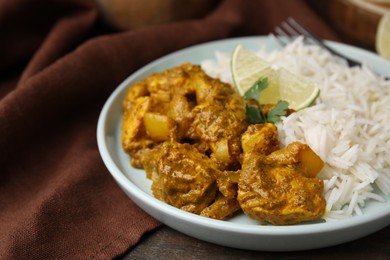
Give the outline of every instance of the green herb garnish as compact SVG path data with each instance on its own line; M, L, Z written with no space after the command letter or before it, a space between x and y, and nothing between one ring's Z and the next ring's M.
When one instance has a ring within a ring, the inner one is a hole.
M260 111L257 107L246 104L245 103L246 107L246 120L248 124L255 124L259 123L264 122L264 117Z
M272 109L267 115L267 122L274 123L274 124L278 122L282 116L285 116L289 105L289 103L283 100L279 100L275 108Z
M257 101L262 91L267 88L268 84L268 78L260 78L245 92L244 97L245 99L250 100L248 99L253 99Z
M268 78L261 78L256 81L252 87L245 92L244 97L246 101L245 107L246 109L246 119L248 124L275 123L279 121L281 117L286 115L289 103L283 100L279 100L275 107L266 114L262 113L261 105L258 101L262 91L267 88L268 84Z

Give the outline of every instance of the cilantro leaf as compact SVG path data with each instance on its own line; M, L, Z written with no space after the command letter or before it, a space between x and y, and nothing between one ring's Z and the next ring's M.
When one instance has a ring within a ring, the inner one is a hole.
M261 92L263 90L268 86L268 78L260 78L245 92L244 97L246 99L253 99L258 100Z
M256 124L265 123L265 118L264 120L263 116L258 108L258 107L253 106L246 104L245 103L246 113L246 120L248 124Z
M281 117L286 115L289 103L285 101L279 100L275 107L271 110L265 115L262 111L261 106L258 101L260 99L260 95L263 90L267 88L268 84L268 78L260 78L245 92L244 97L246 101L251 101L245 103L246 115L246 120L249 124L272 123L277 123Z
M285 116L289 105L289 103L285 101L281 100L279 100L275 108L274 108L267 114L267 118L266 121L274 124L278 122L282 116Z

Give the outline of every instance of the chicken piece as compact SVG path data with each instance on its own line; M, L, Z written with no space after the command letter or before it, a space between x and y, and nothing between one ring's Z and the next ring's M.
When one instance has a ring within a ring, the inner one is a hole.
M215 200L217 193L217 185L215 177L217 169L214 163L206 156L202 154L192 146L188 144L183 144L175 142L165 142L161 147L159 153L159 158L156 158L156 166L146 166L156 170L152 175L152 190L155 197L171 205L183 210L193 213L198 214ZM153 164L152 160L150 163Z
M245 111L243 106L238 106L232 105L232 108L227 107L229 103L225 104L217 102L199 105L193 109L193 113L195 114L192 126L196 135L195 139L199 138L200 140L208 145L211 151L211 157L218 165L219 169L224 170L236 169L239 168L239 157L242 151L241 148L241 136L247 127L247 124L245 118Z
M278 134L277 129L275 125L270 123L264 124L258 124L250 125L242 136L241 138L242 144L242 148L244 153L257 152L261 154L267 155L279 149L279 145Z
M136 155L138 151L151 146L154 142L147 136L143 122L143 118L146 113L150 110L150 97L140 97L135 99L132 105L132 109L125 110L123 114L123 119L121 132L122 136L121 138L123 150L132 156L131 162L133 166L138 167L142 167Z
M229 217L240 209L240 205L235 197L229 198L223 196L223 195L219 195L213 204L203 210L200 214L202 216L211 218L216 219L224 219L228 217Z
M216 175L218 189L223 196L227 198L236 198L237 196L237 188L239 177L240 171L238 170L236 171L218 171L216 172L217 176Z
M183 65L166 70L160 73L154 73L142 80L135 83L128 88L124 97L122 106L124 111L131 110L137 99L141 97L150 97L150 112L158 113L166 115L170 108L170 103L175 95L186 97L186 95L195 95L195 89L186 82L191 81L191 75L192 71L199 71L197 67L190 64L183 64Z
M188 144L182 144L175 142L165 142L151 149L147 149L143 150L143 164L148 177L153 181L152 186L153 195L157 198L169 204L186 211L212 218L221 219L230 216L240 209L236 196L237 192L237 181L238 177L236 172L223 172L219 171L214 163L206 156L200 153L195 147Z
M122 107L123 111L126 111L131 109L132 105L134 105L135 104L137 99L141 97L144 97L149 96L149 91L148 93L147 86L142 82L138 82L127 89L125 96L122 103Z
M180 140L189 127L189 117L191 107L190 103L186 101L185 97L181 98L171 98L176 95L184 95L190 93L195 93L195 89L186 89L184 86L189 77L189 72L192 67L189 63L160 73L156 73L130 86L125 95L122 105L123 112L122 129L122 144L123 150L131 156L131 164L135 167L142 168L144 159L142 150L151 148L163 141L168 140Z
M187 89L191 89L195 90L195 95L197 104L208 104L217 102L228 103L233 99L237 99L242 107L244 101L240 95L236 93L232 86L221 81L210 77L202 70L200 66L193 66L189 74L191 80L187 81Z
M141 166L137 168L141 168L145 170L146 176L148 179L153 180L153 175L154 177L157 173L157 169L156 171L158 158L162 157L161 156L162 151L161 147L165 144L163 143L164 142L152 145L149 147L137 150L131 158L131 163L134 167ZM136 165L133 164L136 163Z
M215 201L208 207L203 210L200 215L211 218L218 219L224 219L231 216L241 208L237 200L237 194L239 175L239 171L215 171L216 176L217 186L219 191L219 195L217 196Z
M155 73L145 78L142 82L146 87L152 100L152 112L157 112L166 115L170 108L170 103L174 95L184 96L195 91L193 89L189 89L185 86L190 79L189 71L192 71L193 67L191 64L183 64L183 65L172 68L164 71L160 73Z
M175 121L177 125L177 136L176 140L181 140L188 136L188 131L193 120L191 113L192 110L195 105L195 103L189 95L188 97L181 95L174 95L170 103L170 106L167 115Z
M282 149L273 152L267 155L265 151L274 150L272 142L263 142L262 138L257 138L258 142L268 147L263 147L252 144L257 149L250 149L244 155L241 172L238 184L238 194L237 198L241 207L245 214L252 218L261 221L265 221L277 225L287 225L294 224L319 218L324 214L326 203L322 195L324 188L322 180L314 178L323 165L321 160L307 145L295 142ZM259 133L253 132L250 136L249 134L253 129L246 132L243 136L243 140L247 141L257 139L252 137L266 136L269 132L269 128L265 127L258 127L260 132L265 130L265 133ZM313 163L315 166L309 166Z

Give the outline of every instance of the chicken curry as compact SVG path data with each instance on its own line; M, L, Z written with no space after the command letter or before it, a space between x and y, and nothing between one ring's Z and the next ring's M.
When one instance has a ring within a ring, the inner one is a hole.
M156 198L185 211L216 219L226 219L241 210L251 218L277 225L289 225L319 218L325 213L325 203L323 196L323 181L315 177L325 163L305 144L294 142L285 147L280 147L276 125L269 123L247 125L245 109L245 100L231 86L209 76L203 72L200 66L187 63L150 76L134 84L128 89L123 102L122 147L131 157L130 161L133 167L145 169L146 175L152 182L152 192Z

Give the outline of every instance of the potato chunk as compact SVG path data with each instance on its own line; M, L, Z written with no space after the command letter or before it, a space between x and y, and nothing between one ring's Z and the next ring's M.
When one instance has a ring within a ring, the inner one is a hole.
M324 163L318 155L308 146L304 146L299 152L298 156L299 158L299 166L301 167L301 171L304 173L306 177L310 177L312 178L316 177L316 176L324 166Z
M215 143L214 154L216 158L218 161L227 162L231 159L229 152L228 140L226 139L221 139Z
M163 115L156 113L155 113L150 112L145 114L144 119L144 123L147 135L152 139L156 141L162 141L169 140L171 134L175 127L175 123L172 119L165 115Z
M321 159L308 145L297 142L292 142L287 146L270 154L267 158L268 161L273 161L273 163L288 165L292 165L304 176L310 178L314 178L324 166L324 163Z

